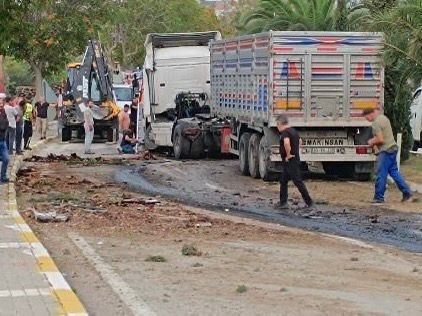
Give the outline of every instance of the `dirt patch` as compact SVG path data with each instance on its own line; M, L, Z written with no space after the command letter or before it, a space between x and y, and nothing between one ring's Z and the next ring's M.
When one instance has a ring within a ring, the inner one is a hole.
M19 209L35 208L39 211L53 210L70 215L67 223L41 223L36 221L30 212L24 212L25 218L46 246L92 315L129 315L130 311L123 304L67 236L70 232L83 236L100 257L159 315L190 314L212 315L219 314L279 314L281 310L290 315L308 314L343 315L410 314L422 313L422 264L420 256L391 249L356 243L270 224L230 217L228 212L222 215L203 210L197 210L177 202L170 201L163 197L131 192L126 185L113 183L113 174L121 167L113 165L77 166L59 162L41 163L26 163L17 184ZM182 251L186 245L202 255L186 256ZM159 203L147 204L145 200L157 199ZM105 210L105 212L92 212L87 210Z

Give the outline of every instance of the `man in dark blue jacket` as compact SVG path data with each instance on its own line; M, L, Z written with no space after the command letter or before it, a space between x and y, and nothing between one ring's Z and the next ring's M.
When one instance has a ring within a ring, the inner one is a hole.
M9 126L9 124L5 110L5 95L0 93L0 159L2 163L1 167L0 176L0 183L5 183L10 182L6 175L7 169L9 162L9 156L7 147L6 142L6 132Z

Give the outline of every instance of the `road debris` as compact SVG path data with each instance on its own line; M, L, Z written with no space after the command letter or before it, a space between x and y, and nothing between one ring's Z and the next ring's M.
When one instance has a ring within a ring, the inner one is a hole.
M199 222L201 223L196 223L195 226L199 228L202 227L212 227L212 223L210 222Z
M40 222L44 223L51 222L64 222L68 221L69 217L68 215L62 214L57 214L57 212L56 211L44 212L46 213L36 211L33 207L32 212L33 214L35 219Z

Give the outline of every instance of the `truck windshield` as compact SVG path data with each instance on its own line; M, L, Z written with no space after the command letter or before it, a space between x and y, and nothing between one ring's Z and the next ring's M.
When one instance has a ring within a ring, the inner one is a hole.
M115 87L114 90L117 102L118 101L132 101L133 98L132 93L132 88L128 87Z

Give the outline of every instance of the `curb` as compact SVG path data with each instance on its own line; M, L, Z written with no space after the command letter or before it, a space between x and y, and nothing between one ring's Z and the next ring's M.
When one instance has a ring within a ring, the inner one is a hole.
M49 283L52 290L52 294L59 304L58 315L79 316L87 316L88 314L85 308L57 267L54 261L46 249L38 239L18 211L16 196L15 183L17 178L17 174L22 165L24 159L30 158L33 154L25 154L22 156L16 156L11 167L9 176L10 180L8 191L8 201L9 211L20 231L20 236L22 240L30 245L30 249L32 254L36 259L38 271L46 278ZM48 138L45 140L41 140L32 146L34 149L54 138Z

